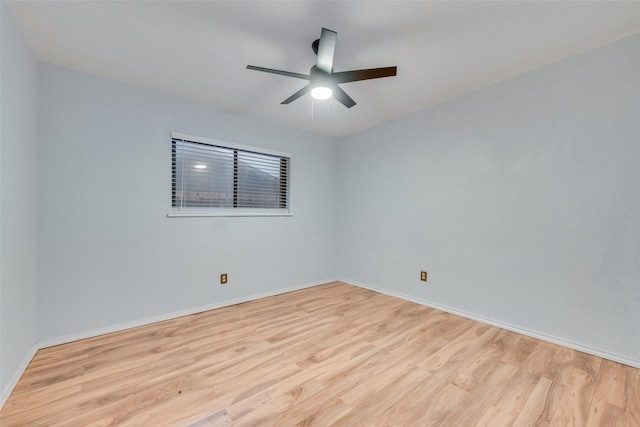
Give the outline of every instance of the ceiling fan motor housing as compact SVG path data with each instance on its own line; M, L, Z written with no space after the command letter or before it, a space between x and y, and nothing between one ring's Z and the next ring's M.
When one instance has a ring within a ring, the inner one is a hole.
M310 74L310 83L312 87L325 87L332 88L334 84L332 80L331 74L325 72L317 69L315 65L311 67L309 74Z

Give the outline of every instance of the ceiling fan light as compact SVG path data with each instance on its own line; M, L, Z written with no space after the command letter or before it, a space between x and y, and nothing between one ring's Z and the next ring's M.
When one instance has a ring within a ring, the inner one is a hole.
M329 98L332 96L332 92L331 88L323 86L319 86L312 89L311 92L312 97L319 100L324 100Z

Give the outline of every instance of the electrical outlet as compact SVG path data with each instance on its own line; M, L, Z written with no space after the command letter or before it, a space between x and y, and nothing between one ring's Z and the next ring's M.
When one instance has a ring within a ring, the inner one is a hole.
M427 272L425 271L421 271L420 274L420 280L426 282L427 280Z
M220 274L220 284L222 285L227 284L228 278L228 277L227 273L222 273L224 274Z

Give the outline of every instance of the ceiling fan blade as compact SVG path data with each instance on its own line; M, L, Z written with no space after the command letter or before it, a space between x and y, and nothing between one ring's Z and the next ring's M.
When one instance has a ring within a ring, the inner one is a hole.
M332 89L333 89L333 97L348 108L350 108L357 104L356 103L343 89L336 85L334 85Z
M397 72L397 66L389 67L366 69L349 71L333 73L332 76L334 83L343 83L363 80L387 77L396 76Z
M316 68L328 74L331 74L333 67L333 63L337 38L337 33L328 29L322 28L321 34L318 47Z
M261 67L249 65L247 65L247 69L265 72L275 74L291 77L307 80L310 80L310 76L308 75L286 71L279 70Z
M311 90L311 85L307 85L298 91L282 102L280 103L283 104L288 104L296 100L301 97L307 93Z

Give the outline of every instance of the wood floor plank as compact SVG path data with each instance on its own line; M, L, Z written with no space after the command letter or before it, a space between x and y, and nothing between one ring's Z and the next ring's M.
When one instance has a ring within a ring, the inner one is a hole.
M580 367L574 366L572 369L559 406L552 419L550 425L553 426L583 426L587 424L594 390L594 377Z
M0 413L2 427L79 426L320 426L568 426L640 426L640 370L443 312L342 283L337 282L44 349L38 351Z
M548 426L558 406L559 398L563 393L565 387L543 376L539 380L527 399L523 407L515 420L514 425L519 426L529 425L530 426Z
M507 412L505 412L494 406L491 406L484 414L480 420L475 427L508 427L514 425L514 416Z

